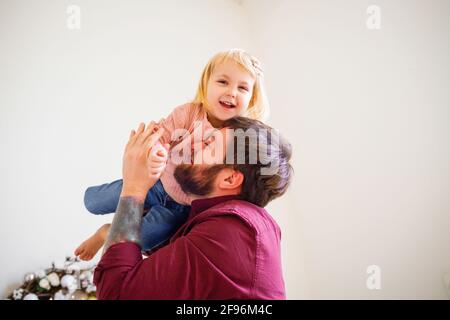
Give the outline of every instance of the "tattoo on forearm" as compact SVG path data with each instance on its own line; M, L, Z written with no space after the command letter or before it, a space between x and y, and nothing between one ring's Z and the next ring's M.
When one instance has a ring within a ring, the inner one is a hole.
M140 244L140 232L143 213L143 203L138 201L132 197L121 197L108 235L105 243L103 253L113 244L128 241Z

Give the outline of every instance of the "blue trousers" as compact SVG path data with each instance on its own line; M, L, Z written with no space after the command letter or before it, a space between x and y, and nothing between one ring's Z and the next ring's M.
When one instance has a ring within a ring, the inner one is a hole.
M143 218L141 229L141 249L145 252L157 247L169 239L175 232L187 219L191 207L179 204L172 199L164 189L162 184L159 180L149 191L145 200L144 206L144 210L149 210ZM118 205L123 184L123 180L117 180L113 182L87 188L84 198L85 205L88 211L94 214L99 215L114 213Z

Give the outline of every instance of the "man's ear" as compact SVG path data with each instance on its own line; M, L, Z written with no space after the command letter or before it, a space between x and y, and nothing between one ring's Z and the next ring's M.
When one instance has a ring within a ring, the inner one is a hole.
M244 175L239 171L238 171L231 169L225 169L221 171L219 183L219 188L224 189L229 189L227 190L233 189L240 188L243 183L244 179Z

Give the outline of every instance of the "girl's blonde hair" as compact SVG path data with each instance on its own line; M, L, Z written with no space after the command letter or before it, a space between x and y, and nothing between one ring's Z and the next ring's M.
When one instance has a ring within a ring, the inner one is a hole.
M206 99L207 94L206 90L209 79L216 66L227 61L233 61L242 67L252 75L255 79L252 95L245 116L254 119L262 121L266 120L269 112L269 104L263 85L263 72L259 62L255 57L240 49L233 49L221 52L220 52L213 56L206 65L202 73L195 98L193 103L200 104L208 109L208 105Z

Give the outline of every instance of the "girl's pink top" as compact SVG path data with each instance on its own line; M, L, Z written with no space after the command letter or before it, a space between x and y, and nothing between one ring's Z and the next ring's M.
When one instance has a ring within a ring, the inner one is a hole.
M200 131L202 135L214 129L207 118L207 114L203 107L199 105L189 103L176 107L174 110L167 118L161 120L158 125L166 130L160 140L161 144L169 143L171 146L171 150L165 171L160 178L165 190L174 201L184 205L190 205L193 199L192 197L183 192L174 177L174 170L179 163L172 161L171 152L175 146L180 149L187 144L191 144L192 153L195 148L194 141L201 144L203 139L194 139L194 128L197 135Z

